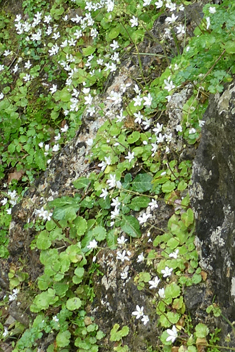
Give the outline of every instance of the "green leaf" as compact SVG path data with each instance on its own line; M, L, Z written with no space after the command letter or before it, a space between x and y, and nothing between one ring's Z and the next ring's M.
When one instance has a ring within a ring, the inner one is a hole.
M56 337L56 343L58 347L64 347L69 345L70 341L71 333L67 330L62 332L60 331Z
M152 177L150 174L144 173L146 174L138 174L135 178L132 183L132 186L133 190L138 192L143 193L152 189L152 183L151 183L153 178Z
M129 144L132 144L139 140L140 136L140 132L136 131L135 131L131 133L132 134L128 136L127 141Z
M171 298L175 298L179 296L181 291L180 287L175 283L174 282L170 284L166 287L165 292L165 297L166 299Z
M49 308L49 305L53 305L58 299L58 298L55 294L55 290L49 288L46 292L43 292L36 296L31 307L31 311L34 312L39 312L40 310L44 310Z
M94 53L96 49L96 48L95 44L94 46L89 46L85 48L82 49L84 56L88 56Z
M91 231L92 238L94 238L98 241L101 241L105 239L106 237L106 229L102 226L98 225L100 226L97 226L93 229Z
M71 262L74 263L80 262L83 258L83 254L82 253L81 248L78 247L78 245L70 245L66 250L66 252L68 255Z
M209 332L209 331L208 327L204 324L202 323L200 323L196 325L195 330L195 334L196 338L203 338L207 336Z
M115 229L110 231L109 231L106 237L107 245L109 248L113 250L116 249L117 245L117 230Z
M189 208L186 213L183 213L181 217L183 222L184 222L185 226L188 227L192 224L193 224L194 220L194 214L191 208Z
M91 181L88 178L84 177L80 177L80 178L74 181L73 184L76 189L80 189L85 188L83 189L87 188Z
M147 197L142 196L138 196L133 198L131 204L128 205L129 208L135 211L139 211L142 208L146 208L148 205L150 201L151 200Z
M128 335L129 331L129 327L128 326L124 326L120 331L119 329L120 325L119 324L115 324L112 329L111 332L110 337L110 341L120 341L123 337Z
M81 278L85 275L84 274L85 271L83 267L79 267L75 269L74 274L80 278Z
M80 308L81 306L81 301L78 297L75 297L68 299L66 303L66 306L68 310L72 311Z
M64 196L65 197L58 198L48 203L50 208L55 207L53 214L53 217L58 220L66 220L71 221L75 219L76 217L76 213L80 207L79 201L81 196L77 196L73 198L72 197Z
M37 248L41 250L45 250L49 248L51 245L51 240L49 239L49 235L48 231L45 230L43 231L39 234L37 238L36 243Z
M108 38L111 40L115 38L119 35L120 31L120 27L118 26L116 27L111 29L111 31L107 31L108 35Z
M230 40L225 42L225 47L224 45L225 51L229 54L234 54L235 52L235 41L232 41Z
M83 217L79 216L73 221L75 222L73 222L76 228L77 235L80 236L81 236L86 232L87 228L87 222Z
M162 185L162 190L164 193L168 193L172 192L175 188L175 186L176 186L174 182L168 181Z
M130 236L133 237L140 237L141 235L140 226L138 221L135 217L131 216L129 216L123 215L123 219L121 222L121 226L122 230Z

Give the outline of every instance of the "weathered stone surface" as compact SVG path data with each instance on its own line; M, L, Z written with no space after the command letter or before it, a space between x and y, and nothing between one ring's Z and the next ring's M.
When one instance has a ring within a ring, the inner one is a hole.
M221 95L217 94L211 97L208 108L204 116L205 124L203 128L201 140L194 163L193 171L192 202L196 216L196 230L198 238L197 243L201 256L201 265L203 269L210 273L209 277L212 283L213 293L223 310L225 317L232 322L235 318L235 211L235 140L234 136L235 124L235 84L233 81L224 91ZM222 319L220 325L223 331L223 339L229 331L229 325Z

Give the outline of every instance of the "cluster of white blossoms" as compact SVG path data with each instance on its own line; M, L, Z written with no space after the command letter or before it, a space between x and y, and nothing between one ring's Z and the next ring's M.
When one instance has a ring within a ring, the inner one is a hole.
M5 197L0 201L3 206L4 206L9 203L10 207L7 209L6 210L7 214L11 214L12 210L12 206L13 208L15 204L16 205L18 198L18 196L16 190L11 191L9 190L8 189L7 197Z
M145 326L149 321L149 317L148 316L144 314L144 309L143 305L141 308L139 305L136 305L136 311L132 312L132 316L133 315L137 318L135 319L140 319L140 317L142 322Z
M42 207L38 210L36 208L34 212L35 214L35 215L44 220L50 221L53 214L53 212L48 212L50 211L46 210Z

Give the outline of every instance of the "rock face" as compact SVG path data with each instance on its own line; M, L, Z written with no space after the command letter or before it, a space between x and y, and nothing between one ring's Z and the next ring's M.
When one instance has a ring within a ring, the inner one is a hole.
M195 160L193 169L192 204L194 208L196 216L196 231L198 238L198 244L201 254L201 267L208 272L212 283L213 292L223 311L223 315L231 322L235 320L235 211L235 140L234 136L235 126L235 81L224 90L222 95L218 94L211 97L208 108L204 116L205 124L202 130L202 136ZM220 326L224 337L229 332L227 323L222 318Z

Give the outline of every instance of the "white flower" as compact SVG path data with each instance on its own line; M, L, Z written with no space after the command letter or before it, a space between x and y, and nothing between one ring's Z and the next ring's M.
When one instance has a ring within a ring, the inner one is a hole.
M56 85L52 84L54 85L50 88L50 91L52 94L56 92L57 90L57 85Z
M167 23L174 23L178 17L179 16L175 16L173 13L171 17L167 17L165 21Z
M152 215L150 214L143 213L143 215L140 215L138 218L139 223L142 224L146 223L147 221Z
M121 204L118 198L118 197L114 198L112 200L111 206L115 207L119 207Z
M151 4L151 0L144 0L143 6L147 6Z
M160 298L164 299L165 297L165 290L166 289L163 288L159 289L158 294Z
M170 3L172 2L167 2L166 5L167 9L168 7L171 12L176 10L176 4Z
M114 40L112 43L111 45L110 43L110 47L115 51L118 47L119 49L119 45L118 42Z
M142 319L141 320L145 326L149 321L149 317L147 315L143 315Z
M157 123L157 125L153 130L156 135L158 135L158 132L159 134L162 130L163 126L163 124L161 124Z
M136 112L138 113L134 113L134 116L137 118L133 121L136 123L137 123L141 124L142 122L143 115L139 112L141 111Z
M144 316L144 307L142 306L143 307L139 307L139 305L136 305L136 311L132 312L133 313L131 314L136 316L136 319L138 319Z
M23 78L23 79L25 82L30 81L31 77L30 74L26 74Z
M1 202L3 206L7 204L8 200L7 198L3 198L5 199L1 200Z
M145 102L144 103L145 106L150 107L152 102L152 97L150 93L149 92L147 96L143 98Z
M114 2L110 0L107 0L106 3L107 8L107 12L112 12L114 7Z
M206 24L206 29L209 29L210 25L210 17L206 17L206 22L207 26Z
M167 341L171 341L173 343L175 341L178 336L177 330L175 326L173 325L172 329L173 330L169 329L166 330L168 335L169 335L166 340Z
M177 33L180 34L185 34L185 26L181 24L178 24L180 25L176 27Z
M150 206L150 209L153 210L159 207L158 206L158 205L156 200L154 199L152 199L148 206Z
M138 26L138 18L134 16L133 16L131 20L130 19L131 27Z
M86 142L87 145L91 147L93 144L93 139L91 138L89 138Z
M66 132L68 129L68 125L66 123L65 126L61 128L61 132Z
M125 243L126 241L127 243L127 239L124 239L126 238L122 235L121 237L117 239L118 244L120 245L124 245Z
M0 65L0 71L4 70L4 65Z
M53 319L53 321L58 322L59 320L57 316L54 316Z
M209 7L209 11L212 15L213 14L216 12L216 8L214 7Z
M0 93L0 100L4 98L4 94L2 93Z
M59 144L55 144L52 149L53 152L57 152L59 150L60 146Z
M196 129L194 128L192 128L189 130L189 134L192 134L196 133Z
M17 297L18 292L19 294L19 289L15 288L17 289L13 289L13 291L12 295L9 295L9 300L10 302L15 300Z
M5 50L3 54L5 56L7 56L11 54L11 51L9 50Z
M171 257L175 259L177 259L179 251L179 249L176 249L174 252L169 254L169 257Z
M88 250L89 249L93 249L97 248L97 242L94 238L94 240L90 241L89 245L87 245Z
M2 334L3 337L6 337L8 334L9 333L7 328L5 326L4 328L4 332Z
M29 62L31 61L29 60L26 62L24 67L27 69L28 69L33 65Z
M161 0L159 0L156 2L155 3L157 9L162 7L163 5L163 1Z
M135 93L139 95L141 92L141 91L137 84L135 84L134 89Z
M130 162L134 159L135 155L134 156L134 151L133 153L129 152L128 151L128 155L124 158L126 159Z
M138 263L141 262L145 261L144 260L144 258L143 251L139 256L138 254L137 261Z
M17 22L21 20L21 14L17 14L19 15L16 15L15 21L17 21Z
M119 214L120 213L120 209L118 207L114 207L116 208L112 211L111 212L111 219L115 219Z
M133 99L134 103L135 101L134 106L141 106L142 102L142 97L139 95Z
M177 125L175 128L177 132L182 132L182 126L181 125Z
M160 279L156 276L153 280L151 280L148 282L150 286L149 288L152 289L157 288L158 284L160 283Z
M49 15L46 15L44 18L44 22L48 24L52 19L53 18Z
M129 258L126 254L126 250L125 250L122 252L117 251L117 259L121 260L123 263L125 260L129 260ZM129 253L128 251L127 255Z
M10 215L12 211L12 209L10 208L6 210L7 214Z
M121 182L116 180L116 175L110 175L108 180L107 181L108 185L109 183L109 188L115 188L113 187L121 188Z
M57 141L60 140L61 136L59 132L57 136L55 136L55 140Z
M109 96L106 98L115 102L115 106L116 105L122 102L122 98L121 93L115 92L116 91L111 91L110 96Z
M164 89L165 89L169 92L175 88L175 86L172 81L172 79L170 82L170 77L168 77L167 81L165 78L164 82L165 86Z
M101 192L100 197L105 199L108 195L108 192L106 188L104 189L102 189L102 194Z
M128 278L128 274L129 266L126 266L121 274L121 278L122 280L126 280Z
M163 277L167 277L171 275L173 270L173 268L170 268L166 266L165 269L162 269L161 272L163 275Z

